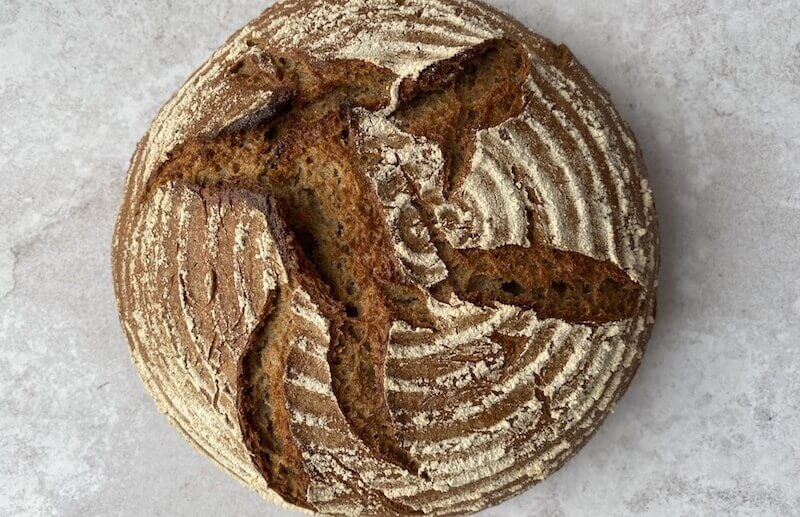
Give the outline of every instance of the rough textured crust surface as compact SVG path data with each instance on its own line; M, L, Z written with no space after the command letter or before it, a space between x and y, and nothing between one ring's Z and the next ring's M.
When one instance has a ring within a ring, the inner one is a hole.
M272 501L330 514L460 514L479 510L518 493L557 469L588 440L629 384L641 358L653 323L658 253L655 213L637 144L605 94L564 47L555 46L497 11L470 0L289 0L277 4L230 39L162 109L133 158L114 242L114 276L120 312L135 364L158 406L196 447L230 473Z

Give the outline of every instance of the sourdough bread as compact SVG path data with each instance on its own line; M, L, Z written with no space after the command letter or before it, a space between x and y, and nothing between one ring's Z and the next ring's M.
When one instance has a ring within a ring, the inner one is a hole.
M159 114L133 157L113 246L114 279L121 318L137 370L161 410L192 444L232 475L274 502L324 514L465 514L513 496L556 470L581 448L613 408L638 367L654 321L658 247L656 217L639 147L607 96L565 47L553 44L491 8L471 0L286 0L273 6L227 41L185 84Z

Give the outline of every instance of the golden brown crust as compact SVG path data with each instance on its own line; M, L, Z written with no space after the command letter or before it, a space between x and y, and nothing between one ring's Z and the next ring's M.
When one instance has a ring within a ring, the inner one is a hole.
M558 468L589 439L627 387L641 359L654 319L658 245L655 215L637 144L604 93L564 47L556 47L495 10L470 0L290 0L277 4L233 37L186 84L160 114L134 156L114 242L114 278L120 312L134 360L158 405L200 450L268 499L330 514L458 514L475 511L516 494Z

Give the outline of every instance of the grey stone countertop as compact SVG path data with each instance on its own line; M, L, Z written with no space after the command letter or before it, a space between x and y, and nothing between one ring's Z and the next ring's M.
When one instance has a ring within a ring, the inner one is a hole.
M567 44L610 93L643 146L660 219L663 261L657 326L639 374L614 413L588 446L562 470L523 495L482 514L486 516L753 515L798 515L800 509L800 5L796 0L517 0L492 1L547 37ZM0 0L0 515L118 516L249 516L286 515L228 477L190 448L157 411L133 369L117 316L110 275L110 243L129 158L159 106L229 34L265 9L269 0L131 0Z

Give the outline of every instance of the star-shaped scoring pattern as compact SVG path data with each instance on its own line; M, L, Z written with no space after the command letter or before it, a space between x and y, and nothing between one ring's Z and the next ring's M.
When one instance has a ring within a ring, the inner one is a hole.
M469 179L478 130L493 128L529 109L525 84L532 66L522 45L496 40L441 64L401 87L401 101L392 115L379 111L394 76L379 68L356 62L312 64L294 55L272 56L254 50L229 70L230 80L239 86L272 91L270 109L226 124L224 129L176 148L151 181L132 234L136 257L123 280L131 293L132 333L141 335L160 325L143 315L158 305L166 315L180 311L155 338L197 348L198 353L179 352L187 371L194 363L199 386L233 364L242 370L223 374L230 383L217 387L210 402L234 431L233 436L200 446L211 453L227 446L233 452L227 469L257 485L235 466L250 454L272 488L292 503L333 511L342 504L374 511L403 513L454 507L445 487L477 490L486 476L512 476L490 490L505 495L552 467L535 461L524 479L507 474L533 453L558 463L563 443L580 442L583 429L561 427L559 409L550 406L560 387L577 381L573 393L585 388L579 379L556 379L573 360L571 375L598 358L631 364L632 357L607 343L647 304L641 286L610 262L550 247L538 234L528 215L526 243L486 248L457 246L459 230L440 207L453 202ZM410 164L398 159L388 177L379 138L369 142L368 118L377 116L392 127L389 149L406 138L438 147L443 161L438 189L421 189ZM415 281L414 265L397 259L397 245L433 251L442 274L433 282ZM408 199L402 215L415 228L408 233L385 222L399 193ZM241 431L247 450L233 443ZM488 447L486 436L503 447ZM537 192L525 192L535 205ZM586 370L586 382L599 373ZM192 406L207 404L202 395Z

